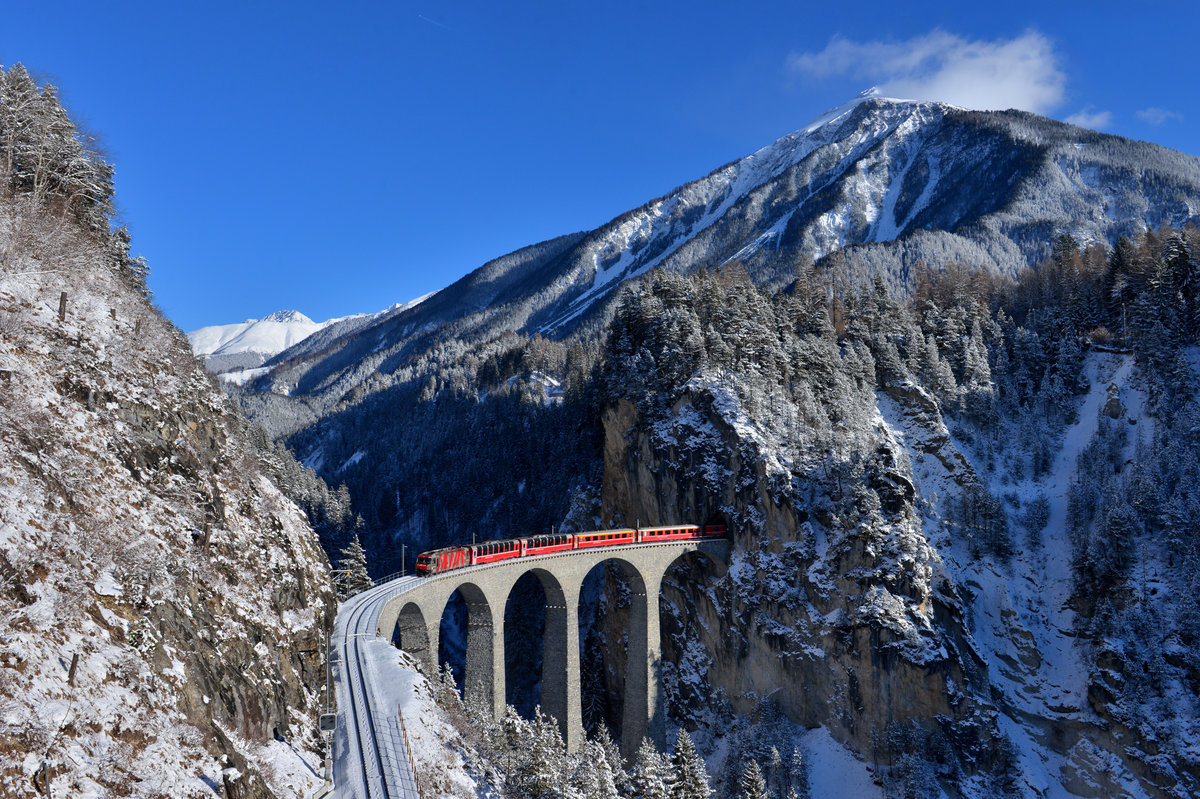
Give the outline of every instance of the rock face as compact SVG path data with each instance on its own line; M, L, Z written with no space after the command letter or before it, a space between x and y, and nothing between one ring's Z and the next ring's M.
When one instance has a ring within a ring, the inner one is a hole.
M988 728L986 710L970 698L969 687L979 679L980 664L964 641L957 597L940 571L940 560L914 521L912 475L898 459L894 443L881 433L877 442L882 468L867 478L885 502L889 525L884 536L851 527L835 537L815 532L843 526L836 518L819 518L782 485L759 449L713 408L713 399L700 390L686 395L671 409L671 419L688 420L674 426L670 443L625 400L604 414L603 512L610 523L730 520L735 542L730 573L720 579L689 564L668 577L664 590L664 690L683 723L710 722L713 711L751 716L767 696L793 721L807 727L823 726L864 756L872 752L873 737L893 724L946 725L979 717L974 727Z
M0 792L7 796L125 795L270 797L304 794L316 782L299 758L319 764L315 714L320 713L324 668L322 640L335 608L327 562L304 516L266 477L228 401L193 358L183 335L161 316L93 238L29 205L0 204L4 231L26 230L33 240L0 237L0 367L8 377L0 396L0 674Z

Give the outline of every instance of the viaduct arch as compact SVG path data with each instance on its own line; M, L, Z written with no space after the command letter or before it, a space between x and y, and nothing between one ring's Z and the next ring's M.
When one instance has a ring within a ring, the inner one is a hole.
M542 709L557 720L569 752L577 750L584 740L580 685L578 606L584 579L596 566L609 561L618 561L632 586L621 747L624 755L632 758L643 737L649 737L660 747L665 745L665 711L659 689L661 646L659 623L659 596L663 577L675 562L689 552L703 553L722 574L727 568L729 540L694 540L663 543L629 545L522 558L438 574L424 579L386 601L378 616L375 634L392 640L397 646L424 661L431 674L437 673L440 627L444 609L456 590L463 598L468 612L465 691L469 699L480 700L499 718L505 710L504 614L508 596L520 578L530 572L539 580L546 596L542 686Z

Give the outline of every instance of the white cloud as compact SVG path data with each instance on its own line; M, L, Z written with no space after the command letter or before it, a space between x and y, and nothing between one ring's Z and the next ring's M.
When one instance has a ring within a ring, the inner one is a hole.
M793 71L817 77L846 76L875 83L884 95L910 99L937 100L980 110L1018 108L1044 114L1062 103L1066 77L1059 67L1050 40L1032 29L1014 39L971 40L937 29L930 33L902 41L879 41L857 42L835 36L822 52L791 54L788 64Z
M1065 118L1064 122L1081 127L1098 130L1109 126L1112 121L1112 113L1109 111L1095 111L1091 106L1087 106L1079 111Z
M1169 121L1182 121L1183 117L1180 113L1156 107L1145 108L1134 113L1138 118L1152 125L1161 125Z

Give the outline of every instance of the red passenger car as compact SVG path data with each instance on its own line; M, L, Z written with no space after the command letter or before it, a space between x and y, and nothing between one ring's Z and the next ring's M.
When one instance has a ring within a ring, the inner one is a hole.
M665 541L693 539L699 537L700 528L695 525L681 525L673 527L651 528L643 528L639 529L640 536L639 540L643 543L652 543Z
M570 534L554 534L531 537L522 540L524 547L524 555L541 555L570 550L574 548L575 536Z
M626 544L636 543L636 531L632 529L615 530L583 533L575 535L575 549L580 549L592 547L602 547Z
M474 554L473 565L496 562L521 556L521 540L508 540L494 541L473 546Z

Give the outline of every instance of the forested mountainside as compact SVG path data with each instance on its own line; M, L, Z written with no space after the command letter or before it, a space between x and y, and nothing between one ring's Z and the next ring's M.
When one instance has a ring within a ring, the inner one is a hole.
M1200 549L1197 545L1200 282L1195 229L1123 239L1112 252L1060 239L1053 258L1014 283L965 268L923 275L911 300L899 302L879 286L834 302L812 274L803 274L790 291L772 296L739 277L654 275L626 298L613 323L603 366L605 520L729 517L739 538L729 576L697 583L695 574L681 574L667 593L673 619L663 656L670 704L683 724L699 727L701 744L727 750L727 786L749 758L785 750L773 723L766 736L748 720L783 717L802 728L823 727L863 756L894 795L933 795L939 788L964 795L1036 795L1052 788L1080 795L1188 796L1196 792L1200 653L1194 590ZM619 670L608 670L608 687L619 692Z
M193 358L183 334L157 312L146 295L146 265L129 255L129 238L113 228L112 170L70 121L51 86L37 84L19 64L0 72L0 660L0 792L5 796L276 797L302 795L316 786L320 759L315 717L323 705L323 637L335 610L327 561L304 514L276 488L271 475L289 469L286 459L265 462L235 409Z
M537 440L573 413L599 422L587 446L599 447L599 485L588 482L558 519L563 527L725 518L735 533L732 564L724 576L685 561L664 582L662 685L673 725L691 731L720 797L741 795L749 771L780 792L805 796L817 729L857 753L885 796L1193 796L1200 788L1200 622L1195 591L1200 557L1195 521L1200 502L1200 298L1199 231L1151 231L1110 249L1059 238L1050 259L1013 280L966 268L922 273L911 298L896 299L881 284L838 298L810 267L783 293L760 289L740 270L685 276L657 271L625 293L591 379L556 406L528 386L509 401L525 404L526 437ZM584 722L597 739L585 759L598 765L604 736L620 714L628 589L615 571L605 575L585 626ZM590 776L579 760L544 753L556 745L554 730L513 717L485 730L475 744L495 764L511 796L527 796L530 771L564 785ZM510 672L536 671L536 625L506 643ZM622 796L643 796L610 750L602 760ZM451 418L470 416L447 391L424 399ZM509 699L535 705L538 685L513 678ZM644 752L628 772L681 773ZM522 615L535 615L541 596L534 590ZM565 468L562 455L536 468Z

